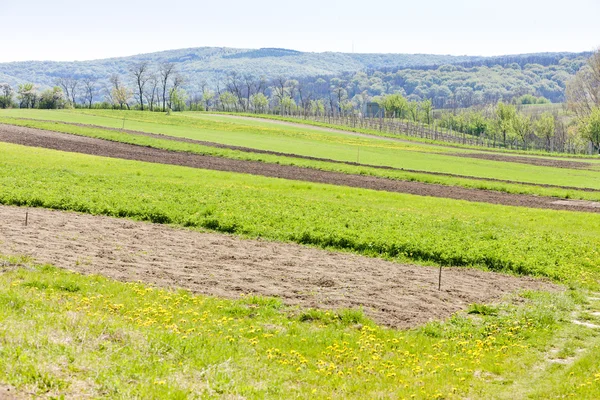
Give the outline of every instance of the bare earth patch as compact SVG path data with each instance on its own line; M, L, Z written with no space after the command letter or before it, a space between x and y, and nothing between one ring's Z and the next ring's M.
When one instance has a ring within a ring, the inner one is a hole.
M459 268L447 268L443 270L442 290L438 292L438 269L401 264L344 253L337 253L298 245L243 239L227 235L199 232L186 229L114 218L39 209L29 209L29 224L24 226L25 208L0 206L0 254L27 255L42 263L47 263L85 274L100 274L122 281L139 281L169 288L184 288L199 293L236 299L243 293L280 297L288 305L329 309L363 307L365 313L383 325L405 328L445 318L471 304L497 301L506 295L522 289L556 289L554 285L543 281Z
M16 400L28 398L22 393L19 393L14 387L7 385L0 384L0 400Z

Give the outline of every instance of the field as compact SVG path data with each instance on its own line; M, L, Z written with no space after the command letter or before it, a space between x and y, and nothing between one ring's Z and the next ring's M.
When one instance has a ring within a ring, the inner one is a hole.
M0 173L0 344L0 387L21 397L42 396L129 398L480 398L597 398L600 394L599 344L600 280L600 162L596 159L573 159L486 152L360 135L335 130L196 113L169 116L148 113L8 110L0 114Z

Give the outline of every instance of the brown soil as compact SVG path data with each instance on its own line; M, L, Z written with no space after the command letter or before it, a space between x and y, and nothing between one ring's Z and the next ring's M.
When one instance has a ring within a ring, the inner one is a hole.
M468 158L482 159L494 161L509 162L540 166L570 169L593 169L598 165L593 163L565 160L520 156L504 155L488 153L453 153L452 156Z
M558 287L544 281L460 268L443 269L442 290L438 291L438 268L406 265L344 253L338 253L292 244L240 239L232 236L199 232L185 229L113 218L39 209L29 209L28 225L24 226L25 208L0 206L0 254L27 255L42 263L49 263L85 274L100 274L122 281L141 281L169 288L185 288L194 292L236 299L243 293L280 297L288 305L330 309L363 307L365 312L380 323L390 326L404 328L447 317L473 303L489 303L521 289L553 290Z
M303 181L410 194L516 206L561 210L592 212L600 212L600 208L593 206L597 203L582 201L571 201L567 204L558 202L558 198L511 194L507 193L417 182L408 182L369 176L355 175L252 161L237 160L164 150L42 130L0 124L0 141L30 146L101 156L214 170L234 172Z
M18 400L27 398L24 394L19 392L13 387L8 385L4 385L0 384L0 400Z
M132 130L125 130L88 124L72 123L61 123L87 128L96 128L114 131L160 139L200 145L210 147L234 150L251 153L271 155L302 159L355 166L359 166L386 170L399 171L429 175L471 179L472 180L513 184L524 184L530 186L553 188L591 192L600 192L600 189L585 188L546 184L526 183L515 181L490 178L485 178L466 175L462 175L447 173L426 171L367 164L348 161L344 161L287 153L257 149L240 146L229 145L218 143L178 137Z

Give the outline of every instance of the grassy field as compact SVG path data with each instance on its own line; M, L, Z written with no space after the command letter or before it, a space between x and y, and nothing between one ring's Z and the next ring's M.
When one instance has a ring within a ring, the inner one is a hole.
M21 117L89 124L118 128L122 127L124 122L127 129L234 145L266 150L346 161L385 166L432 172L437 172L529 183L600 189L600 160L588 160L599 170L573 170L477 159L456 157L448 154L468 151L459 149L398 142L391 142L379 139L355 137L342 134L274 124L267 122L238 120L225 117L196 114L192 116L188 114L167 116L159 113L123 112L107 110L93 110L90 116L87 111L0 110L0 116Z
M332 248L407 261L488 268L492 270L538 275L596 285L600 263L600 215L519 208L289 181L279 179L203 170L81 155L0 143L0 203L70 210L167 223Z
M13 385L21 392L49 397L162 398L390 398L459 399L570 398L593 399L600 398L600 329L574 324L574 320L600 325L600 215L502 206L350 188L99 157L0 143L0 204L50 208L113 216L307 245L418 264L464 266L519 275L545 276L565 286L554 292L521 292L495 305L474 304L449 319L402 331L379 327L357 310L320 311L287 307L278 299L249 296L228 300L150 287L141 283L124 284L96 276L82 276L23 257L0 255L0 383ZM450 185L468 186L476 181L240 152L67 124L9 120L15 117L59 120L121 128L126 114L125 128L236 145L351 161L359 142L361 162L398 166L417 165L447 173L462 166L463 174L496 174L525 182L530 180L584 187L600 187L597 171L572 170L460 158L437 153L457 150L353 137L256 121L234 121L222 116L152 114L107 112L100 116L71 112L13 110L0 113L0 121L167 149L232 158L257 160L399 179L439 179ZM548 190L534 194L563 193L555 189L497 183L496 190ZM363 161L363 147L373 162Z
M521 150L497 147L492 147L464 144L459 142L448 142L439 140L435 140L421 137L404 135L399 133L390 133L375 129L363 128L347 125L342 125L290 116L284 116L269 114L239 113L222 112L212 112L210 114L228 116L233 115L246 117L263 121L267 120L294 123L322 128L328 128L350 132L363 133L372 136L384 138L400 139L404 141L419 144L433 145L439 147L447 147L464 151L489 151L504 154L502 155L513 156L525 155L537 157L561 159L567 158L574 159L598 159L596 155L582 154L573 154L550 152L542 150ZM541 109L523 112L526 114L542 113ZM465 134L466 139L476 139L476 136ZM189 112L186 114L204 114L204 112Z
M432 184L437 184L485 190L492 190L510 193L596 201L600 201L600 191L596 192L508 183L456 177L435 175L398 170L389 170L363 166L359 166L273 155L255 153L237 150L223 149L207 146L149 137L106 129L55 122L13 118L0 116L0 123L4 123L19 126L35 128L89 137L150 147L233 159L257 161L285 165L291 165L328 171L339 172L350 174L374 176L407 181L415 181Z
M331 312L289 309L276 299L248 296L232 301L158 289L138 284L124 284L96 276L85 277L49 266L36 266L23 259L3 257L0 261L9 271L0 275L0 380L18 387L20 391L48 396L166 399L203 398L397 398L452 399L465 398L594 398L600 395L598 336L591 330L582 330L568 321L572 313L584 314L596 308L575 291L551 293L523 292L519 301L507 301L495 307L476 305L443 323L435 322L414 330L398 331L378 327L354 309ZM575 362L565 363L576 351L584 354ZM552 348L558 351L549 360Z

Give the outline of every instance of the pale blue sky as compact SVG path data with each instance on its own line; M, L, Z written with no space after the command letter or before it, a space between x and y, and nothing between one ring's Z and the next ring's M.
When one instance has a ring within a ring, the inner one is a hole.
M600 0L506 0L490 2L481 0L345 1L305 0L205 1L105 0L90 2L82 0L0 0L0 62L24 60L83 60L122 56L179 48L207 46L241 47L245 48L282 47L305 51L339 51L354 52L425 53L463 55L494 55L552 51L590 51L600 46Z

